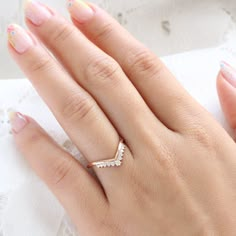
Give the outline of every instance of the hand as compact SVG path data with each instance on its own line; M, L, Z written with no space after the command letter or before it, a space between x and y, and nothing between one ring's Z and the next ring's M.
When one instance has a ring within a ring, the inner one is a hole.
M45 182L62 204L77 227L80 235L122 236L191 235L236 235L235 219L236 215L236 145L232 139L207 111L200 106L183 88L158 58L135 39L113 19L106 13L93 4L88 5L79 1L69 1L68 5L74 24L67 22L53 10L41 4L29 2L26 7L27 24L31 32L27 32L15 25L9 26L9 49L12 55L50 108L64 129L89 162L112 158L118 146L120 136L125 139L126 147L123 162L120 167L100 168L94 167L98 180L93 177L71 156L56 144L30 117L17 113L12 114L11 123L17 145L34 170ZM52 57L38 41L49 49L56 58Z

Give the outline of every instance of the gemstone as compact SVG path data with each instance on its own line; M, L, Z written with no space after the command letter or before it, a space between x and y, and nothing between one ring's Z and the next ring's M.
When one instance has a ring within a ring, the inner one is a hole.
M116 166L120 166L121 164L121 160L120 162L119 160L115 162Z

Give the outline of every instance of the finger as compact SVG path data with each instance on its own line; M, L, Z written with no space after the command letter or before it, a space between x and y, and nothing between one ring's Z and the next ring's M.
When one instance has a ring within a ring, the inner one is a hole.
M87 93L65 72L36 40L32 41L32 38L23 29L13 25L9 28L10 40L12 46L9 46L10 51L14 58L38 91L41 96L49 106L64 129L86 158L91 162L113 157L119 141L119 136L114 128L91 96ZM106 170L106 171L95 168L100 180L104 185L118 177L118 172ZM125 158L125 163L128 167L128 162L133 160L130 155Z
M39 12L39 6L28 4L26 9L27 23L32 32L37 35L44 44L53 52L66 68L79 83L82 86L94 97L108 117L128 144L131 149L142 143L146 136L150 137L150 133L157 129L159 133L166 128L160 122L158 123L156 118L147 106L140 95L126 76L116 61L107 55L93 44L70 23L66 21L55 13L46 22L38 24L32 16L27 12L31 12L33 7L35 12ZM145 122L150 125L144 127Z
M218 93L222 108L224 112L226 118L229 124L234 131L236 131L236 108L235 110L236 104L236 71L231 66L224 62L223 61L221 66L222 68L218 76L217 81L217 85Z
M93 16L90 16L88 19L83 17L82 7L78 7L78 4L72 4L69 9L74 23L87 37L99 47L115 59L121 66L132 82L136 87L155 114L166 126L173 130L181 130L188 123L192 120L192 116L199 112L199 106L183 88L161 61L151 52L144 46L134 38L120 25L109 15L98 7L92 4L90 4L94 12Z
M87 228L89 222L97 222L105 212L107 207L107 200L101 187L89 173L71 156L57 145L36 122L32 119L19 113L12 113L10 117L13 133L17 146L30 165L40 178L45 182L62 204L72 219L77 225L80 231Z

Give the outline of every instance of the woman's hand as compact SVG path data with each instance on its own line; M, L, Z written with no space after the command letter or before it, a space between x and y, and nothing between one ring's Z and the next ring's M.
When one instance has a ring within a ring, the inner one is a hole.
M236 235L235 221L236 217L236 146L233 140L205 109L200 106L183 88L158 58L134 38L106 13L93 4L88 5L80 1L69 1L68 5L74 25L66 21L54 11L41 4L30 2L26 5L27 24L31 32L27 32L15 25L9 26L9 49L12 55L50 108L73 142L90 162L112 158L116 152L120 137L125 139L126 147L122 165L118 167L100 168L94 167L98 180L94 179L81 165L55 143L32 119L19 113L13 113L11 120L16 142L20 150L36 172L47 184L63 205L77 227L80 235L122 236L191 235ZM44 45L50 50L56 59L44 49Z

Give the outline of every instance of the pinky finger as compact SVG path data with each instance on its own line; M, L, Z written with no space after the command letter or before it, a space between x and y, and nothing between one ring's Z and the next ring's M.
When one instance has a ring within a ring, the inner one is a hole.
M217 81L217 88L219 97L224 114L230 126L233 130L236 137L236 70L228 64L224 62L222 62L221 66L221 70L218 76Z
M14 113L16 112L10 114L10 118L14 137L17 145L20 151L40 178L45 182L62 204L72 219L79 229L79 233L83 233L86 229L89 223L89 222L99 220L99 216L103 215L107 205L105 196L101 186L95 180L74 158L56 144L34 120L20 113Z

